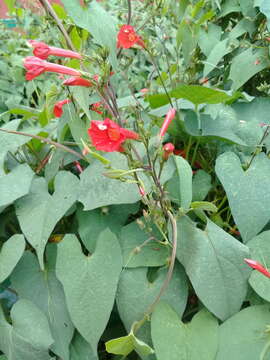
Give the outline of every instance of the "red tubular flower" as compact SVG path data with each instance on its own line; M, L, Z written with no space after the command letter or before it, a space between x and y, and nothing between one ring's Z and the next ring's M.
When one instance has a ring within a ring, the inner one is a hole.
M65 99L61 101L58 101L54 106L54 110L53 110L55 117L59 118L60 117L61 117L63 113L63 108L62 110L63 105L64 105L71 102L71 100L69 99Z
M35 40L29 40L28 43L34 48L33 53L35 56L41 59L47 59L49 55L52 55L62 57L74 58L78 59L82 59L82 55L78 53L73 51L55 47L50 46L43 42L39 42Z
M90 109L95 112L99 114L100 114L104 113L100 110L102 110L102 104L101 102L97 102L97 103L92 104Z
M245 262L252 268L258 271L267 277L270 278L270 273L263 265L256 261L251 259L244 259Z
M74 76L73 77L66 79L62 84L62 85L73 86L79 86L90 87L94 85L88 80L80 77Z
M176 110L173 108L171 108L167 113L164 121L162 126L160 130L159 136L162 137L164 136L167 130L169 125L174 118L176 114Z
M64 74L74 76L79 76L81 75L80 71L61 65L48 62L41 59L37 57L31 56L25 58L23 64L25 68L27 71L26 76L26 80L31 80L35 78L41 74L45 72L55 72L60 74Z
M98 150L107 152L120 151L120 152L124 151L122 145L127 139L131 139L138 140L139 136L138 134L132 131L122 128L117 124L110 119L106 117L104 121L100 121L92 120L90 128L88 130L88 134L91 139L93 146Z
M166 143L163 147L163 159L166 160L168 159L171 154L173 154L175 146L174 148L174 145L171 143Z
M127 49L131 47L135 44L142 45L140 46L145 47L145 45L143 41L140 37L135 31L133 27L130 25L123 25L120 29L117 36L117 48L125 48Z

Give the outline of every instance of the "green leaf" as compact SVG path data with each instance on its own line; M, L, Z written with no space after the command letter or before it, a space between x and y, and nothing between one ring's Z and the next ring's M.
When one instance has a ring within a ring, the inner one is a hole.
M207 308L219 318L223 320L231 316L239 310L245 298L247 290L247 281L250 271L246 266L244 262L244 258L248 257L248 248L220 228L209 220L204 231L196 227L194 223L187 217L183 217L178 220L177 226L178 228L178 235L177 258L182 263L198 297Z
M216 206L213 203L204 201L196 201L191 203L191 207L192 209L205 210L203 211L217 212L218 210Z
M120 205L113 205L109 207L101 208L89 211L84 211L80 208L77 210L76 215L79 225L79 229L78 229L80 237L88 251L93 252L95 248L98 237L101 232L107 228L109 228L114 234L118 236L130 215L136 213L139 209L139 202L134 204Z
M103 175L105 171L104 166L99 162L95 161L92 165L88 166L81 175L81 178L79 190L79 200L84 206L84 210L91 210L103 206L114 204L133 203L139 200L141 196L139 193L138 188L136 184L130 184L111 179ZM122 169L127 169L127 163L124 155L117 153L111 153L105 157L112 161L112 166L118 168L120 163Z
M127 356L128 354L134 350L142 357L144 357L154 353L153 349L148 345L142 341L140 340L131 332L129 335L111 340L107 342L106 343L106 351L110 353Z
M66 235L63 241L59 243L56 268L56 273L64 288L67 304L71 318L75 326L96 353L97 344L102 334L109 319L113 305L118 281L122 265L121 251L117 240L114 234L108 230L100 234L94 254L90 256L85 256L82 252L80 244L75 235Z
M198 44L204 54L204 55L209 56L210 53L220 41L221 36L222 32L222 28L213 23L209 23L206 29L202 28L200 29L199 38L199 42Z
M175 311L165 302L161 302L156 308L152 316L151 323L151 333L157 358L159 360L215 360L218 344L218 322L209 312L204 309L197 313L193 318L191 322L186 324L181 321Z
M192 170L189 164L183 157L179 156L175 156L173 157L176 169L175 175L170 179L167 185L170 196L174 202L177 202L183 209L188 210L190 206L192 199Z
M142 319L145 313L156 298L160 290L166 276L168 270L165 268L160 268L155 275L155 279L150 282L147 276L147 268L143 267L132 269L124 269L121 274L116 299L118 311L126 329L129 332L134 322ZM162 297L162 299L168 302L177 312L179 316L182 316L186 305L188 288L187 287L186 276L181 265L177 263L174 269L173 275L169 285ZM138 331L136 335L145 342L151 344L150 329L150 325L147 321Z
M254 260L259 262L269 269L270 267L270 241L269 243L270 235L270 231L265 231L248 242L250 250L250 257ZM269 278L262 274L258 271L252 271L249 281L251 286L258 295L270 303L270 283Z
M98 360L97 356L93 353L92 349L90 346L78 332L76 332L72 342L70 346L70 360Z
M185 99L190 101L191 102L196 105L203 104L215 104L224 102L229 100L231 97L224 92L217 90L198 85L180 85L179 87L175 89L170 92L170 95L178 99L179 98Z
M191 135L196 136L210 136L219 137L223 139L226 139L240 145L246 146L246 144L238 134L239 128L239 122L233 110L228 106L221 106L213 118L210 114L200 114L200 118L194 111L187 111L185 118L185 128L187 132Z
M95 2L88 3L87 7L82 7L79 2L67 0L62 0L64 6L69 16L72 18L76 25L84 29L88 30L93 37L96 42L101 45L110 49L110 61L113 67L117 68L116 47L116 40L117 36L116 25L116 20L107 12L102 8L102 6Z
M20 360L24 359L31 360L47 360L51 359L48 352L49 348L53 342L47 320L45 316L34 304L27 300L20 300L11 308L11 315L12 325L5 319L2 308L0 308L0 325L1 329L0 348L9 360Z
M6 207L11 204L16 200L28 194L30 189L34 173L28 165L23 164L16 167L16 168L6 175L0 176L0 191L1 195L0 200L0 212Z
M270 28L270 5L268 1L266 0L261 0L259 7L261 13L262 13L266 16L268 23L268 31Z
M122 250L123 262L125 268L131 268L143 266L161 266L166 264L170 256L170 248L162 242L158 241L160 237L159 235L156 239L151 239L147 233L143 230L141 230L137 222L133 222L122 228L121 234L119 239Z
M200 201L204 200L210 190L212 186L211 181L211 176L203 170L198 170L193 177L192 186L192 201Z
M257 49L253 52L253 48L249 48L233 58L230 70L229 78L234 82L232 87L233 91L237 90L242 86L253 76L264 69L270 67L270 61L268 55L268 51L266 48L261 49ZM245 69L245 71L239 71L239 68Z
M10 275L23 254L25 247L25 243L23 235L17 234L9 238L3 245L1 249L0 258L0 283L1 283Z
M225 360L229 359L248 360L260 359L260 356L267 343L269 344L269 336L266 332L270 322L270 312L269 305L258 305L249 307L241 311L229 319L220 326L220 336L219 347L216 360ZM265 360L268 358L264 357Z
M30 141L30 138L25 136L13 134L2 132L0 130L0 141L1 145L0 154L0 175L3 174L3 168L4 162L6 155L9 151L13 152L13 151L17 150L18 147ZM21 119L17 119L9 122L0 128L3 128L1 129L16 131L21 121ZM39 128L24 128L23 131L28 133L35 134L39 132Z
M55 178L55 190L52 196L48 193L46 181L42 178L34 179L30 193L23 198L17 201L15 205L17 216L22 230L26 238L29 242L36 250L41 268L44 269L43 253L48 239L58 221L59 221L77 200L78 178L70 172L60 171Z
M55 274L56 245L51 243L46 252L48 263L44 271L40 271L38 260L34 254L29 251L26 252L13 272L11 276L11 280L12 286L16 291L20 298L23 298L33 302L47 317L54 342L51 347L52 351L64 360L69 360L69 345L73 335L74 327L72 323L67 309L65 297L62 286Z
M268 222L270 219L269 208L270 194L268 190L270 185L270 162L266 155L262 153L256 156L247 171L243 171L239 158L233 152L227 152L218 157L215 168L216 173L224 188L226 193L234 220L245 243L258 234Z

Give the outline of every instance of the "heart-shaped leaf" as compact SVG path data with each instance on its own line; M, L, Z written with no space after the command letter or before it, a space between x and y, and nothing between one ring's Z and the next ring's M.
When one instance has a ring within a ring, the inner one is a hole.
M133 203L139 200L141 196L139 193L138 188L136 184L132 184L109 178L103 175L105 171L104 167L100 162L96 161L91 165L87 167L81 175L79 194L79 200L84 206L84 210L91 210L103 206L129 203ZM113 153L106 156L111 162L117 169L121 163L121 167L124 171L127 167L126 157L121 154L117 153Z
M20 360L24 359L31 360L48 360L52 358L49 355L49 348L53 342L47 320L45 316L34 304L27 300L20 300L11 308L11 315L12 325L6 321L2 308L0 308L0 325L1 329L0 344L0 348L5 354L9 360Z
M121 275L116 298L118 310L121 318L128 332L129 332L134 322L142 319L145 313L158 295L167 273L167 269L165 268L159 269L153 282L150 282L147 277L147 268L143 267L132 269L124 269ZM177 312L179 316L182 316L186 305L187 297L187 287L186 276L181 265L180 264L176 264L171 281L168 287L162 297L162 299L168 302ZM150 330L150 326L147 321L140 329L136 335L146 343L151 344Z
M197 313L193 318L191 322L186 324L181 321L175 311L165 302L161 302L156 308L152 316L151 323L151 333L156 354L158 360L211 360L215 360L218 344L218 322L209 312L204 309Z
M244 260L248 255L248 248L220 228L209 220L204 231L197 228L195 224L187 217L181 217L178 222L178 236L177 259L183 264L197 295L207 308L219 318L223 320L232 315L239 310L245 298L247 290L247 281L250 271L245 264Z
M16 200L28 194L30 189L34 173L28 165L23 164L18 166L12 171L8 174L0 177L0 191L1 195L0 200L0 212L6 207L11 204Z
M270 267L270 231L265 231L254 238L247 243L250 249L251 254L250 256L253 260L257 261L262 264L269 269ZM254 291L265 300L270 302L270 280L265 276L258 271L252 271L249 282Z
M243 360L266 359L269 357L261 357L263 351L267 350L267 345L269 349L269 338L266 332L270 322L270 312L269 305L258 305L249 307L241 311L229 319L220 326L219 347L216 360L223 360L232 359Z
M25 243L23 235L17 234L15 235L14 235L4 243L1 249L0 258L0 283L1 283L10 275L23 254L25 247Z
M270 219L269 205L270 199L270 162L267 156L263 152L255 157L248 170L244 171L241 166L239 158L233 152L227 152L218 157L215 170L225 190L233 217L244 241L246 242L255 236L260 232Z
M48 239L58 221L59 221L76 201L79 181L76 176L69 172L60 171L55 178L55 190L53 195L48 194L47 185L43 178L39 178L34 180L29 194L16 202L16 213L22 230L26 238L29 242L36 250L41 268L44 269L43 253Z
M69 360L69 345L73 335L74 327L72 323L67 309L65 297L62 286L55 274L56 245L51 243L46 252L48 263L44 271L40 271L39 263L35 255L27 250L13 272L11 278L12 287L16 290L20 298L31 300L47 317L53 338L54 342L51 348L54 352L64 360Z
M138 223L133 222L122 228L119 241L122 249L124 267L156 266L161 266L166 264L170 255L170 248L157 240L149 238L149 234L144 231L140 229Z
M115 19L102 8L98 3L92 2L84 7L81 6L79 2L67 0L62 0L64 6L68 14L74 21L76 25L89 31L94 38L95 41L99 44L110 49L110 61L115 68L117 63L116 52L116 23ZM102 19L102 22L99 20Z
M76 332L74 337L70 346L70 360L98 360L97 356L94 354L88 342L77 332Z
M90 256L84 256L79 242L75 235L66 235L59 245L57 257L56 273L64 288L67 304L71 318L75 326L81 334L88 342L95 353L99 339L102 334L109 319L113 305L118 281L122 265L121 249L115 236L111 231L106 230L100 234L94 254Z

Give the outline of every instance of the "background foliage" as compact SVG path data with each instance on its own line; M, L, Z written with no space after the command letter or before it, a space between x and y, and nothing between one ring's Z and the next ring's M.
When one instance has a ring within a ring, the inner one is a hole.
M261 273L252 271L245 263L243 258L252 258L270 267L270 237L269 84L270 9L268 0L200 0L88 1L62 0L63 7L54 3L53 8L64 26L76 50L88 56L87 73L98 74L102 82L113 71L110 81L116 92L118 110L130 126L140 119L140 124L148 129L150 144L155 144L155 137L172 102L178 114L169 127L165 140L173 143L178 151L166 162L162 173L161 184L176 216L178 239L176 262L171 280L151 316L147 312L157 297L166 277L172 250L170 240L171 230L158 209L149 211L134 183L116 180L103 175L108 169L90 154L82 157L83 141L89 144L87 132L90 120L101 120L102 116L92 111L90 105L100 100L99 94L93 89L77 87L66 89L56 74L44 74L32 81L25 81L22 59L32 54L26 39L38 39L50 45L68 48L65 38L50 15L40 6L37 14L13 1L7 1L12 16L17 19L18 32L7 30L2 24L0 34L0 129L28 133L30 137L0 131L0 294L1 360L43 360L48 359L79 360L112 359L175 360L270 359L270 282ZM118 52L116 42L119 26L126 23L129 2L131 6L131 22L145 42L149 53L138 47ZM114 152L105 156L112 168L126 170L131 166L123 154ZM56 101L71 96L73 102L66 107L60 120L54 117L53 106ZM142 179L147 193L155 195L155 188L146 174ZM80 68L79 60L54 60L74 68ZM49 141L55 141L76 151L66 152ZM142 143L135 146L141 157L146 158Z

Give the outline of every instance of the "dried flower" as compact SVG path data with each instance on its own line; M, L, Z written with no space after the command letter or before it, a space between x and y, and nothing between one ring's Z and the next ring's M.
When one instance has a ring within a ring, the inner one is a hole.
M53 110L55 117L59 118L60 117L61 117L63 113L63 108L62 110L63 105L64 105L71 102L71 100L69 99L65 99L61 101L58 101L54 106L54 110Z
M49 55L72 58L81 59L82 59L82 55L78 53L73 51L55 47L50 46L43 42L41 42L34 40L29 40L28 43L34 48L33 53L35 56L41 59L47 59Z
M52 72L74 76L79 76L81 75L80 71L61 65L48 62L37 57L31 56L25 58L23 64L25 68L27 71L26 76L26 80L31 80L35 78L45 72Z
M138 140L139 136L138 134L134 132L120 127L119 125L107 117L104 121L100 121L92 120L90 128L88 129L88 133L94 147L98 150L107 152L120 151L120 152L124 151L122 145L127 139L131 139Z

